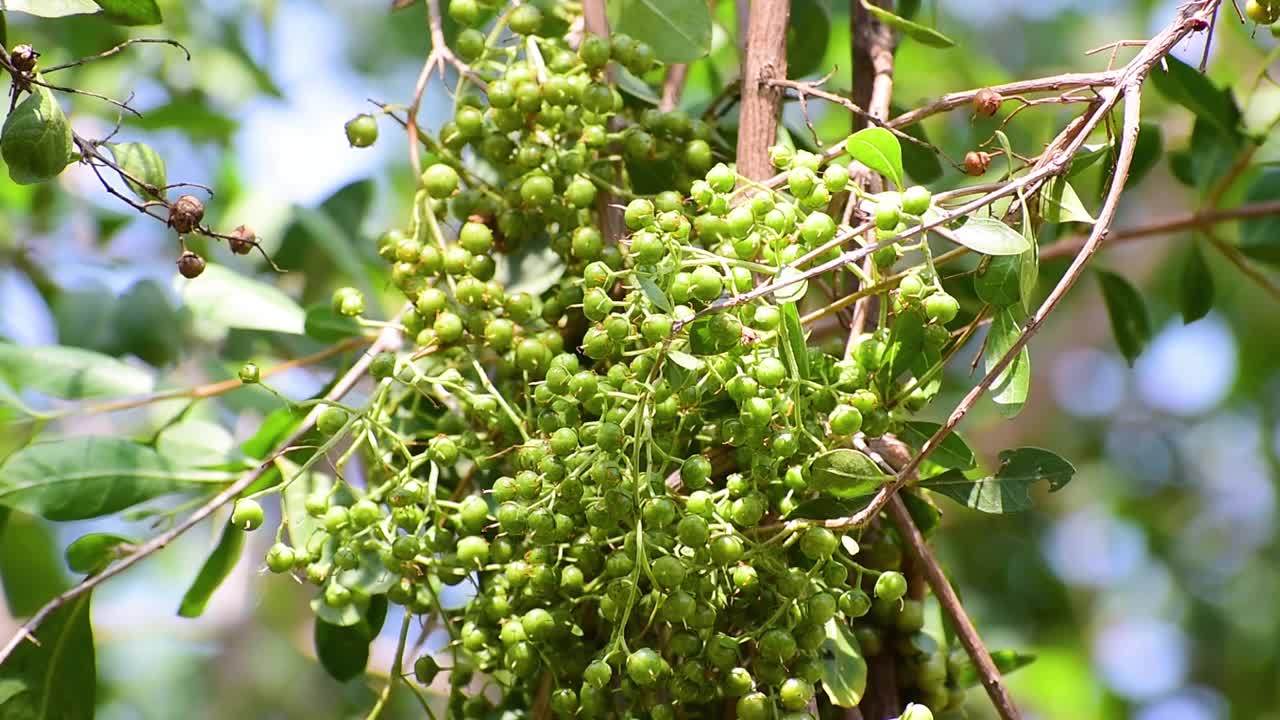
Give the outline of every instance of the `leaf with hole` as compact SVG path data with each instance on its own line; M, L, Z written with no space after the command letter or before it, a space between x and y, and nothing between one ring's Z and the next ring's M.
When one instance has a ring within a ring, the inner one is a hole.
M91 620L92 592L86 592L52 612L35 631L32 641L20 642L0 667L0 718L7 720L93 720L95 711L97 668Z
M1096 270L1117 345L1131 367L1151 339L1151 326L1145 303L1138 291L1124 278L1118 274L1102 270Z
M664 63L683 63L705 56L711 48L712 30L711 16L706 3L683 0L608 0L607 7L610 29L615 33L624 33L651 46L656 59Z
M137 545L137 540L110 533L90 533L77 539L67 546L64 554L67 566L74 572L86 574L95 574L104 569L111 563L133 549Z
M893 182L900 190L905 186L901 144L896 136L890 131L881 127L869 127L854 133L847 138L845 152L854 160L859 162Z
M22 390L32 390L55 397L72 400L146 394L154 388L154 381L150 373L101 353L63 346L24 347L0 342L0 377L13 387Z
M236 479L233 473L178 467L151 448L122 438L93 436L75 437L33 445L13 454L0 468L0 504L57 521L78 520L108 515L163 495L185 492L207 492Z
M49 89L42 86L33 86L30 95L9 114L0 130L0 154L8 166L10 178L17 184L32 184L51 179L59 175L73 159L74 147L70 125L61 108Z
M1032 508L1032 503L1028 491L1032 485L1042 481L1049 482L1050 493L1059 490L1072 479L1076 470L1071 463L1050 451L1031 447L1002 451L999 456L1001 465L995 475L973 479L967 477L957 469L920 483L920 486L945 495L962 504L985 513L998 514L1023 511Z
M1182 270L1179 291L1179 305L1184 324L1189 324L1207 315L1213 304L1215 292L1214 281L1199 242L1192 244Z
M820 651L822 662L821 682L826 695L834 705L847 708L856 708L866 691L867 677L867 665L856 637L846 622L831 618L826 625L826 638Z
M1028 239L1005 223L992 217L972 216L950 235L954 241L979 253L992 256L1019 255L1030 249L1031 245Z
M863 453L849 448L838 448L817 455L811 462L809 487L814 490L825 492L837 497L846 498L853 498L873 493L892 478L884 473L873 460Z
M938 48L949 48L954 46L954 42L950 38L934 29L906 19L873 4L867 0L861 0L862 7L886 25L927 46Z

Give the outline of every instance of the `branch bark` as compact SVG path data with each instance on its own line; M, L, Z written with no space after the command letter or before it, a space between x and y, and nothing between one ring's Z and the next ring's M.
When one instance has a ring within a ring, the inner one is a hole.
M758 0L751 3L746 44L746 55L742 75L741 116L737 148L737 168L740 175L752 180L762 180L769 177L772 172L768 149L775 142L783 95L782 91L768 83L772 78L786 78L786 35L790 5L789 0Z

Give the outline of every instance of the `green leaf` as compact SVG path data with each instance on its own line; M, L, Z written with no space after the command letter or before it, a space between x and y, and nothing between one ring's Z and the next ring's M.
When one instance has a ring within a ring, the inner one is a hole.
M857 497L875 492L879 487L891 479L866 455L856 450L845 448L839 448L816 455L810 465L810 489L827 492L837 497L848 498Z
M95 711L97 671L91 621L92 592L86 592L50 614L34 633L34 641L21 642L0 668L0 718L7 720L92 720Z
M1280 267L1280 217L1272 216L1245 220L1241 222L1239 247L1242 253L1253 259ZM1272 201L1280 196L1280 169L1269 169L1255 179L1247 192L1245 200L1245 204Z
M118 299L112 298L106 307L111 313L109 327L115 337L116 351L134 355L154 367L162 367L172 364L180 358L185 345L184 338L189 318L174 306L167 292L155 279L144 279L136 283Z
M0 7L0 46L8 48L9 46L7 27L7 20L3 9Z
M0 468L0 504L58 521L85 519L110 514L157 497L175 492L203 491L234 480L234 474L176 467L149 447L118 437L75 437L30 446L12 455Z
M163 158L151 147L142 143L113 143L108 145L117 164L130 176L139 181L126 180L132 192L143 201L164 200L167 178L166 166ZM155 192L146 189L145 185L155 188Z
M354 318L338 314L329 304L317 304L307 308L304 326L305 335L318 341L327 343L340 341L363 334L363 330L359 324Z
M32 86L30 95L9 114L0 130L0 155L8 165L10 178L17 184L31 184L57 177L71 161L74 149L70 126L61 108L49 89L42 86Z
M787 35L787 72L790 77L800 77L812 73L820 68L825 56L831 34L831 11L828 0L792 0Z
M821 648L822 666L821 680L825 693L834 705L847 708L856 708L866 691L867 675L867 665L855 635L846 623L831 619L826 624L826 639Z
M1031 369L1028 350L1024 345L1016 357L997 377L991 388L993 400L1006 417L1016 416L1021 410L1029 394ZM1021 334L1021 329L1010 307L996 312L988 332L985 357L985 368L988 373L1003 356L1009 352Z
M775 278L775 282L790 282L773 293L774 298L779 304L796 303L802 300L808 292L808 279L795 279L805 274L801 270L788 266L783 268Z
M956 469L920 483L921 486L945 495L969 507L986 513L995 514L1023 511L1033 507L1028 491L1033 484L1047 480L1052 493L1069 483L1076 470L1068 461L1049 451L1037 448L1028 447L1002 451L1000 457L1001 466L994 476L971 479Z
M187 418L168 426L161 431L156 440L156 451L176 466L198 468L236 468L244 464L245 456L236 448L232 434L220 424L197 418Z
M913 142L905 142L901 144L904 168L906 173L916 184L929 184L940 178L943 173L943 167L937 153L929 148ZM924 125L919 123L900 129L903 133L923 142L929 142ZM904 108L895 105L890 113L895 117L905 112Z
M255 434L241 445L241 451L250 458L262 460L278 447L283 440L297 429L306 414L306 410L294 407L284 407L273 411L266 416Z
M928 499L914 492L904 492L900 494L913 522L923 535L928 536L934 532L940 524L941 518L941 510Z
M1193 243L1182 270L1179 292L1179 305L1184 324L1189 324L1204 317L1212 307L1215 293L1214 281L1199 243Z
M846 152L855 160L890 180L901 190L905 186L901 144L896 136L887 129L879 127L869 127L850 135L846 142Z
M223 266L210 264L199 277L189 280L175 277L175 284L184 303L196 319L219 329L235 328L270 331L303 335L305 328L305 314L300 306L278 289L240 274Z
M991 657L1001 675L1007 675L1034 662L1036 655L1024 653L1013 650L1005 649L990 652ZM967 689L979 685L981 679L971 660L966 654L960 664L959 671L954 678L958 687Z
M380 631L385 619L388 604L385 595L376 595L371 600L367 611L357 624L345 627L332 625L317 618L314 628L313 638L317 656L322 666L332 677L341 682L350 680L364 673L369 657L369 645Z
M155 0L96 0L107 18L116 24L136 26L160 24L163 20L161 12Z
M614 33L624 33L651 46L657 59L665 63L679 63L692 61L707 54L711 48L712 28L711 17L706 3L683 0L608 0L607 5L610 27Z
M672 305L668 297L662 289L649 277L640 277L639 282L640 288L647 299L656 307L662 311L668 313L672 311Z
M974 452L960 435L952 431L929 457L929 461L948 469L968 470L976 466L977 460ZM905 423L899 435L900 439L918 449L941 428L941 424L924 421L910 421Z
M1031 247L1030 243L1023 235L999 220L990 217L974 216L968 219L965 224L953 232L950 238L970 249L983 254L994 256L1023 254Z
M1054 223L1075 222L1092 224L1096 221L1084 206L1078 195L1066 178L1059 176L1054 178L1043 187L1040 194L1041 200L1041 214L1045 221Z
M800 379L808 379L810 372L810 365L807 344L796 303L790 302L782 305L782 329L785 342L786 355L792 362L794 371Z
M697 357L675 350L668 351L668 357L677 365L692 372L697 372L705 369L705 362Z
M1198 120L1203 120L1228 135L1238 135L1240 112L1229 90L1217 88L1204 74L1174 57L1166 56L1150 75L1150 80L1157 90L1169 100L1183 106L1195 114Z
M1022 296L1021 277L1023 262L1023 255L1004 255L992 257L990 261L980 268L974 278L975 291L981 300L998 308L1009 306L1018 303Z
M281 456L274 461L286 483L282 495L283 512L290 541L295 547L305 548L313 533L320 527L316 518L311 517L305 508L306 497L314 493L327 493L332 485L332 480L328 475L314 471L300 472L301 466Z
M22 347L0 342L0 376L16 389L33 390L55 397L74 400L90 398L145 394L153 389L154 381L149 373L103 354L91 351L62 346Z
M0 9L30 14L42 17L61 17L78 14L91 14L99 11L99 7L91 0L6 0L0 3Z
M864 0L860 0L864 8L883 23L927 46L939 48L951 48L955 43L948 37L933 29L906 19Z
M178 613L180 617L193 618L202 615L213 593L226 579L234 568L242 555L246 531L228 522L224 528L220 540L201 568L196 578L183 597Z
M169 103L146 110L142 116L125 115L126 125L150 131L173 129L183 132L195 142L214 142L224 145L228 144L237 128L235 120L210 106L209 98L201 92L176 94Z
M284 267L308 272L308 279L322 270L336 269L370 298L379 296L356 245L360 226L372 196L372 182L360 181L341 188L317 208L311 209L295 206L292 211L293 225L286 230L282 251L275 260Z
M65 550L66 565L74 572L85 574L95 574L106 568L109 564L132 550L137 543L134 539L110 533L90 533L75 540Z
M1144 300L1135 288L1124 278L1117 274L1102 270L1096 270L1117 345L1131 367L1151 338L1150 322Z
M496 265L495 278L506 287L508 295L518 292L525 292L538 297L559 282L565 271L565 264L550 246L549 237L544 233L540 233L536 236L525 240L515 252L499 254L495 257Z
M44 604L71 586L63 567L59 544L52 524L39 518L0 506L0 577L3 581L4 598L10 617L30 617Z
M852 516L868 506L872 497L871 495L865 495L861 498L845 499L836 498L828 495L824 495L801 502L786 515L790 519L803 519L826 520Z
M620 92L646 104L656 106L660 104L661 99L647 82L620 66L615 66L617 87Z

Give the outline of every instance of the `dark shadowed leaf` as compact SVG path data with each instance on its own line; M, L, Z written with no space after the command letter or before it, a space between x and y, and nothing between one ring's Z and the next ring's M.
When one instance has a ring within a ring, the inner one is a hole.
M1150 323L1145 303L1138 291L1122 276L1108 271L1096 270L1114 335L1119 349L1131 366L1150 340L1151 334Z
M338 314L329 304L317 304L307 308L304 328L307 336L321 342L334 342L361 335L363 331L360 325L354 318Z
M210 106L209 98L200 93L190 93L174 97L171 102L145 111L141 117L125 115L126 125L146 130L176 129L185 133L193 140L200 142L214 142L228 144L237 127L235 120Z
M1215 292L1214 281L1199 242L1192 244L1183 266L1179 291L1179 305L1184 324L1189 324L1207 315L1213 304Z
M1006 675L1030 664L1037 658L1034 654L1024 653L1013 650L1006 649L991 651L990 655L997 668L1002 675ZM965 688L976 687L980 682L980 677L971 660L966 655L960 666L955 681L958 687Z
M981 300L998 308L1014 305L1021 300L1021 277L1024 255L1004 255L994 257L984 266L980 268L974 278L975 291Z
M705 3L682 0L608 0L607 4L610 26L613 32L624 33L651 46L657 59L665 63L687 62L706 55L710 51L712 28L710 13Z
M858 451L848 448L838 448L817 455L810 463L810 487L815 490L826 492L837 497L850 498L866 495L874 492L891 478L882 471L870 457Z
M1246 220L1241 223L1240 240L1240 250L1250 258L1276 266L1280 266L1280 217L1272 216ZM1252 203L1273 201L1280 196L1280 170L1271 169L1259 176L1249 188L1245 202Z
M1149 123L1141 123L1134 154L1130 168L1126 189L1137 185L1158 161L1163 151L1163 140L1161 128L1157 125Z
M74 572L85 574L96 574L134 547L137 542L133 539L109 533L91 533L78 538L67 547L64 554L67 566Z
M787 518L798 519L827 520L851 516L868 506L872 497L869 493L860 498L842 499L824 495L804 501L787 514Z
M867 665L855 636L847 624L837 619L831 619L826 624L827 637L822 646L820 653L823 665L821 680L824 691L833 704L841 707L856 708L866 690L867 676Z
M938 507L927 498L912 492L904 492L900 494L913 522L923 535L928 536L939 526L941 519L941 512Z
M1065 486L1074 475L1075 469L1068 461L1049 451L1037 448L1021 448L1014 450L1007 450L1000 453L1001 466L994 476L972 479L955 469L923 482L921 486L945 495L969 507L986 513L995 514L1024 511L1033 506L1028 492L1031 486L1040 481L1048 481L1051 493Z
M212 594L227 578L238 562L243 551L245 531L227 522L224 528L220 540L206 560L193 583L183 597L178 612L179 616L190 618L198 617L203 613Z
M831 9L828 0L794 0L791 4L787 37L787 68L789 77L800 77L812 73L820 68L826 52L831 32Z
M927 147L911 142L903 142L901 145L904 169L912 181L919 184L929 184L941 177L943 173L943 167L936 152ZM917 123L901 129L905 134L925 142L929 141L923 124ZM895 117L905 110L895 107L892 112Z
M313 636L317 656L321 664L330 675L341 682L353 679L364 672L369 658L369 645L381 629L385 620L388 604L385 595L375 595L370 601L369 606L363 617L357 624L344 627L332 625L317 619L315 623Z
M70 586L61 561L58 542L52 524L33 516L0 506L0 578L3 582L4 600L12 617L25 617L34 614L40 607Z
M33 642L21 642L0 668L0 718L7 720L93 720L95 708L97 674L90 612L92 592L86 592L52 613L36 630Z
M31 184L57 177L70 162L74 149L70 125L57 101L48 88L33 85L30 95L9 114L0 130L0 153L8 167L10 178L17 184Z
M846 151L850 157L890 180L900 189L904 188L904 174L901 145L897 137L887 129L879 127L869 127L850 135L846 144Z
M1240 111L1228 90L1218 88L1201 72L1172 56L1167 56L1155 67L1150 76L1151 82L1161 94L1171 101L1181 105L1194 113L1198 119L1212 124L1219 130L1229 134L1238 134Z
M231 473L177 467L151 448L122 438L108 437L75 437L30 446L12 455L0 468L0 504L58 521L85 519L113 513L159 496L180 492L204 492L235 479Z

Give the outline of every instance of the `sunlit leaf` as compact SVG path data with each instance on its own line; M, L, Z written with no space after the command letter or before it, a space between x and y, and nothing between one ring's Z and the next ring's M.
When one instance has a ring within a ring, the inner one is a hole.
M182 598L178 613L180 617L193 618L202 615L213 593L226 579L239 561L244 547L245 531L228 522L224 528L219 541L200 569L194 581Z
M85 592L49 614L36 630L32 640L19 643L0 668L0 716L6 720L93 720L95 711L97 670L91 620L92 592Z
M0 3L0 9L30 14L42 17L61 17L78 14L90 14L99 12L99 6L91 0L6 0Z
M1059 490L1073 478L1076 469L1068 461L1047 450L1027 447L1000 452L1001 466L995 475L971 480L958 470L953 470L922 482L921 486L945 495L969 507L986 513L995 514L1023 511L1032 508L1032 503L1028 491L1036 483L1047 480L1051 492Z
M862 6L883 23L927 46L939 48L948 48L954 46L954 42L950 38L934 29L906 19L875 5L867 0L861 0Z
M67 399L78 399L135 395L145 394L153 389L154 381L150 373L104 354L82 349L62 346L24 347L0 342L0 376L16 389L33 390L52 396Z
M904 187L904 175L901 144L896 136L887 129L879 127L869 127L850 135L846 142L846 151L850 157L890 180L900 189Z
M0 131L0 154L8 166L10 178L17 184L30 184L48 180L59 175L71 161L74 150L71 128L60 106L49 89L42 86L32 86L30 95L9 113Z
M991 388L992 398L1002 414L1008 417L1016 416L1021 410L1029 394L1031 370L1028 350L1024 345L1013 360L997 377ZM996 312L988 332L984 359L986 372L990 372L1002 357L1010 351L1022 332L1014 316L1013 309L1006 308Z
M955 241L979 253L995 256L1020 254L1030 249L1030 243L1022 234L995 218L980 216L972 216L965 223L951 234Z
M867 677L867 665L858 642L848 624L837 619L830 619L826 625L827 637L821 648L822 667L821 682L826 695L834 705L847 708L856 708L866 691Z
M305 313L299 305L278 289L220 265L210 264L200 276L190 280L175 277L175 284L184 304L197 319L219 328L235 328L271 331L301 335L305 329Z
M863 453L849 448L838 448L817 455L810 463L810 489L825 492L837 497L850 498L873 493L892 478L884 473L873 460Z
M708 54L711 46L712 25L710 13L705 3L685 0L608 0L607 5L610 27L613 32L627 34L639 41L647 43L653 50L655 58L664 63L688 62Z

